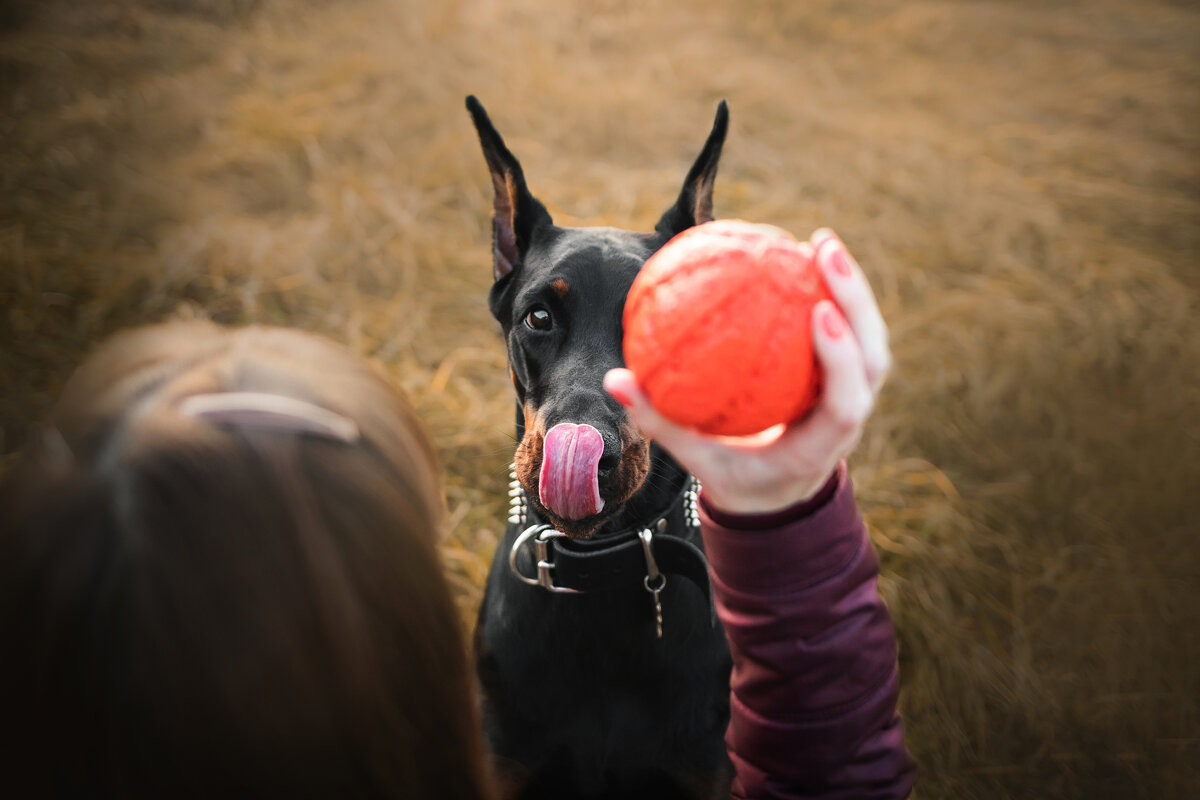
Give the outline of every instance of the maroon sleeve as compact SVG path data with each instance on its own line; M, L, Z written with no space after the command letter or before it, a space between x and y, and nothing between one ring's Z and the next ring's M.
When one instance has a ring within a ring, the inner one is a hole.
M886 608L877 592L878 561L860 516L844 464L817 500L771 515L735 516L710 507L701 494L702 530L712 572L717 608L732 649L731 718L725 741L736 771L734 798L903 798L911 790L915 767L903 744L902 724L896 710L898 679L894 631Z

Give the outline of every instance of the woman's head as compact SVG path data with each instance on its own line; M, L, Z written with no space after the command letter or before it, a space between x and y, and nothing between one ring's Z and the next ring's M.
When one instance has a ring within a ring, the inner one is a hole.
M478 730L457 618L435 551L441 503L433 449L409 405L393 388L342 348L308 334L271 328L223 329L207 324L177 324L139 330L110 339L72 378L42 437L11 469L0 491L0 688L15 709L16 767L51 790L106 786L114 793L143 796L226 793L424 797L477 796L481 788Z

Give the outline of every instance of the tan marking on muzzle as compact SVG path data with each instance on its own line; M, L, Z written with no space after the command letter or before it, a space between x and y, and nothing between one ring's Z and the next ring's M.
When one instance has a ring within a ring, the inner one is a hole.
M611 500L605 501L615 506L625 503L642 487L650 471L650 443L627 416L620 426L621 449L622 455L620 463L610 485Z
M545 419L531 403L526 402L523 407L524 421L524 436L518 444L514 458L515 470L519 481L531 498L539 498L539 479L542 460L545 431Z

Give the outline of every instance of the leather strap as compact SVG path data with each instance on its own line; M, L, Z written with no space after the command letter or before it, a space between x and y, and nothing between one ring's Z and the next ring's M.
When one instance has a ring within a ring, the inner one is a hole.
M694 478L686 477L680 491L663 512L647 525L634 527L593 539L575 539L553 530L550 525L538 522L536 514L526 504L523 491L513 472L511 476L509 524L525 529L511 545L508 561L511 574L519 581L557 594L570 594L625 590L647 591L653 595L661 633L661 606L658 593L666 576L680 577L693 583L705 597L710 611L710 624L715 626L716 618L706 557L699 547L686 539L665 533L671 518L698 537L699 527ZM535 572L527 573L531 556Z
M647 566L641 541L635 536L618 543L607 540L596 542L579 542L567 539L554 539L551 543L554 582L556 586L589 592L623 589L643 589L642 581L647 574ZM711 605L711 592L706 560L702 551L689 541L667 534L654 534L652 542L653 552L660 571L668 575L682 576L698 587Z

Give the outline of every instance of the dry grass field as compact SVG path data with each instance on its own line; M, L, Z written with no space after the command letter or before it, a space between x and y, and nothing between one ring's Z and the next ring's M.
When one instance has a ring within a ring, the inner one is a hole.
M1189 798L1200 786L1200 338L1200 8L1181 0L928 0L594 1L502 0L7 0L0 16L0 452L16 451L71 369L97 339L122 326L181 317L296 325L351 344L406 389L434 431L444 463L448 510L447 567L469 620L500 528L513 413L502 345L483 301L490 281L490 187L462 97L478 93L558 222L648 228L674 197L723 97L731 104L732 128L717 184L717 215L774 223L804 236L820 224L837 228L870 275L892 328L897 367L851 468L883 562L882 590L898 623L908 741L920 764L919 798Z

